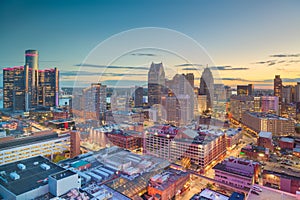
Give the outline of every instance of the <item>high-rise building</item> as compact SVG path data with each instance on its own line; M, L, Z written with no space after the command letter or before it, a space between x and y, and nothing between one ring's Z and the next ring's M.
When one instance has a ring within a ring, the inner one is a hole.
M281 80L280 75L275 75L274 84L274 96L280 97L279 98L279 108L281 111L282 99L282 78Z
M249 96L253 95L254 89L253 84L250 84L246 85L237 85L237 95L244 95Z
M279 109L279 98L276 96L262 96L261 99L261 111L264 112L276 114L280 114L278 113Z
M297 82L297 85L295 87L295 102L300 102L300 82Z
M100 120L101 122L106 119L105 118L106 108L107 105L106 100L106 85L102 85L101 83L93 83L88 87L82 90L82 93L80 102L77 108L74 108L76 114L80 117L82 117L86 119Z
M200 79L200 85L199 94L202 95L207 95L207 107L208 109L212 109L213 105L214 95L214 81L213 76L211 71L208 67L206 68L205 68Z
M180 115L179 101L178 100L174 94L175 93L169 92L169 94L165 96L162 97L162 105L164 108L163 112L162 113L162 120L168 123L176 125L179 125Z
M232 96L230 99L230 113L232 114L232 118L236 120L237 121L241 121L243 113L244 113L247 111L254 111L254 97L252 96Z
M137 107L143 107L143 87L136 87L134 93L134 106Z
M163 65L162 63L158 63L156 64L152 62L150 69L148 73L148 105L151 106L155 105L156 104L161 104L161 99L163 92L164 94L165 82L165 74L164 70Z
M294 86L290 85L286 85L288 86L283 86L282 89L282 103L285 104L289 104L293 102L295 94L295 90Z
M70 157L73 158L79 155L80 153L80 132L76 130L76 127L74 126L72 131L70 133Z
M26 50L25 55L25 65L20 67L6 68L3 69L3 79L4 95L3 108L15 111L28 111L37 107L38 106L58 106L59 78L59 71L55 68L56 69L38 70L38 52L35 50Z

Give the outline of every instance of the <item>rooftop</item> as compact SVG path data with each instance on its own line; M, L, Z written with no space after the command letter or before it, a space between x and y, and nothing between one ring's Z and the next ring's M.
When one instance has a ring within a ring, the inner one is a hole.
M289 143L293 143L296 141L292 138L290 138L284 137L280 139L280 141Z
M264 168L263 174L271 174L282 177L289 179L295 179L300 180L300 170L291 167L279 166L270 166L266 165Z
M48 176L54 174L66 171L64 169L51 162L47 159L41 156L36 156L38 157L34 157L7 164L0 166L0 185L10 191L16 195L18 195L42 186L48 184ZM19 179L13 180L10 174L15 171L19 176ZM16 165L22 163L27 169L21 169ZM48 169L42 169L41 164L46 164Z
M34 143L47 141L48 140L57 139L59 138L57 133L52 133L50 134L43 135L37 136L30 136L23 138L19 138L12 140L1 142L0 143L0 150L8 149L13 147L22 146Z
M278 120L289 120L288 118L284 118L278 115L273 114L269 113L261 112L246 112L250 115L254 117L256 117L262 119L268 119L273 120L277 119Z
M201 192L198 194L194 195L191 199L192 200L229 200L229 197L220 193L217 192L209 189L207 188L205 189Z
M266 132L262 131L259 133L259 137L272 139L272 132Z
M150 182L150 186L162 191L166 190L167 188L179 179L185 177L189 176L189 173L187 172L182 171L173 169L170 168L170 169L163 171L163 173L155 175L156 176L151 177Z

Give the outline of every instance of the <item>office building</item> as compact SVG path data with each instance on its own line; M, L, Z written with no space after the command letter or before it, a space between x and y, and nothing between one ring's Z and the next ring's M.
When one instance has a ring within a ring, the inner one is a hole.
M74 126L70 133L70 157L73 158L79 155L80 153L80 133L77 129L76 131L76 127Z
M26 50L25 55L25 65L20 67L4 68L3 71L3 108L14 111L26 111L26 112L35 108L38 106L44 106L51 107L58 106L59 78L59 72L56 68L52 69L40 70L38 68L38 52L35 50Z
M156 64L152 62L148 73L148 105L151 106L155 105L156 104L161 104L161 99L163 92L164 94L165 82L165 74L164 70L163 65L162 63L158 63Z
M41 156L37 156L7 164L1 165L0 168L0 194L3 199L18 200L27 200L34 199L45 194L50 193L52 196L57 197L63 194L68 192L71 188L79 188L80 186L79 178L77 174L69 170L65 170L65 169L51 162L47 159Z
M143 107L143 87L136 87L134 93L134 106L137 107Z
M75 96L76 102L74 100L73 111L74 115L85 119L90 119L100 121L102 124L105 119L105 115L107 107L106 98L106 85L104 85L100 83L92 83L90 87L85 88Z
M70 151L70 136L66 134L67 135L61 135L59 136L56 132L51 134L42 135L34 136L29 136L25 138L19 139L14 139L0 143L0 165L2 164L14 162L24 159L40 155L52 157L53 158L55 154L60 154L66 151Z
M295 102L300 102L300 82L297 82L297 85L295 87L295 100L294 98Z
M255 162L251 160L247 160L240 158L230 157L219 163L214 167L213 168L215 172L215 176L214 179L237 188L251 188L255 181L258 181L259 167L259 163Z
M281 136L294 135L295 133L295 125L293 120L288 118L284 118L277 115L265 113L255 112L245 112L243 115L242 119L242 123L250 129L257 133L262 132L260 131L266 132L270 132L275 136Z
M279 107L281 113L282 97L282 89L283 87L282 82L282 78L281 80L280 75L275 75L274 82L274 96L277 96L279 99Z
M295 87L291 85L286 85L288 86L283 86L282 89L282 100L283 104L289 104L293 102L294 102L295 96Z
M232 116L233 119L239 122L241 121L243 113L244 113L247 111L253 111L254 109L254 97L250 96L232 96L230 99L230 112Z
M188 160L189 164L196 165L203 173L213 161L220 158L226 154L226 140L224 132L217 130L212 129L208 130L204 129L194 130L182 128L180 129L176 127L170 126L159 125L148 128L145 132L143 148L145 154L153 155L158 157L163 158L172 162L180 162L183 160Z
M204 113L207 109L207 95L197 95L197 102L198 108L198 112L200 115Z
M253 84L250 84L246 85L237 85L237 95L241 95L250 96L254 95L254 88Z
M261 112L271 113L275 114L279 114L279 97L275 96L262 96L260 97L261 101Z
M107 132L106 134L107 140L114 145L125 149L132 150L140 150L142 146L142 142L143 138L142 137L142 133L136 131L130 130L115 130L115 129L110 132Z
M214 79L211 71L208 67L206 68L205 68L200 79L200 83L199 94L202 95L207 95L207 108L211 110L213 106L214 94Z
M168 95L162 97L162 105L164 109L162 111L162 120L167 123L169 123L175 125L179 125L181 116L180 117L181 112L180 104L177 98L174 93L170 92L169 91Z

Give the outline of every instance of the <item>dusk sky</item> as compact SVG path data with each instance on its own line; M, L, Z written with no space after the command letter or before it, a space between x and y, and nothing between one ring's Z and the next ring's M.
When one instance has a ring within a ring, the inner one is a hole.
M91 81L103 80L107 84L122 79L121 84L133 84L145 82L147 71L151 62L162 62L166 65L167 77L172 77L172 73L194 72L198 79L205 66L213 66L218 73L218 78L225 84L230 85L254 83L256 88L261 87L271 87L275 74L280 74L286 84L294 84L300 80L300 0L270 0L266 1L256 0L247 1L233 0L215 1L211 0L189 1L134 0L94 1L68 1L64 0L40 1L36 0L20 1L2 0L0 4L0 42L1 46L0 63L1 68L24 65L24 50L29 49L35 49L39 51L40 68L58 67L61 72L61 86L72 86L77 76L77 85L87 84ZM190 48L188 41L200 44L203 49ZM123 36L119 33L132 29L138 29L129 32L131 36ZM127 54L119 54L118 48L128 50ZM132 45L137 43L141 45L141 40L148 40L145 46ZM106 71L103 66L112 65ZM170 37L164 36L168 32L172 33ZM119 34L112 39L108 39L115 34ZM192 63L196 70L189 67ZM159 27L149 29L142 27ZM170 49L165 45L168 41ZM105 40L104 45L98 45ZM80 67L80 63L86 63Z

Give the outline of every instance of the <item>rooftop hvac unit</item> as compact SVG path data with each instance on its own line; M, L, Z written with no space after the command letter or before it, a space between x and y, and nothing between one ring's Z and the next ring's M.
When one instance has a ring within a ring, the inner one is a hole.
M20 179L20 175L19 175L15 172L11 172L10 175L11 179L14 180Z
M44 163L40 165L41 168L45 170L49 170L50 168L50 166Z
M34 162L33 165L35 165L35 166L39 164L39 162Z
M25 170L26 168L26 166L24 164L20 163L16 165L18 166L17 167L21 170Z

